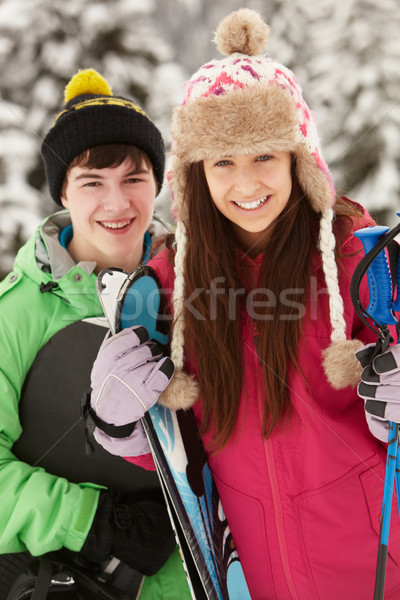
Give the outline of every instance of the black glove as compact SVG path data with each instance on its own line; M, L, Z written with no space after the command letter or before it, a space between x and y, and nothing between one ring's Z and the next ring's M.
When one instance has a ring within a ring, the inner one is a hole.
M124 503L119 495L106 491L101 491L98 506L91 529L81 550L81 555L88 560L95 562L101 562L113 555L124 563L146 575L152 575L158 571L166 561L175 547L175 540L165 505L154 501L142 500L135 502Z

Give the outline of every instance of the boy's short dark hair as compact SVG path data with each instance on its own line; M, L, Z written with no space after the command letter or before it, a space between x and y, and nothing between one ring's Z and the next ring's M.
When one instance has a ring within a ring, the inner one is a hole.
M123 163L126 159L129 159L134 170L139 170L143 162L152 169L156 185L158 184L157 180L155 176L152 164L146 152L140 148L127 144L103 144L85 150L73 159L66 172L64 180L60 192L60 196L64 196L66 189L69 170L76 166L85 167L92 169L100 169L112 167L116 167Z

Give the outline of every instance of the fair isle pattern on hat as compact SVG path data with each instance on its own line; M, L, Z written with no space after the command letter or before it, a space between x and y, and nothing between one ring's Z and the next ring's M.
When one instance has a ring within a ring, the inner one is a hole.
M329 295L330 317L332 329L330 346L324 353L324 368L331 385L338 389L356 383L359 372L354 354L354 340L347 340L343 304L339 289L337 265L335 259L335 238L332 230L333 210L336 194L329 170L322 156L314 118L303 97L300 85L295 76L288 68L263 54L268 42L269 28L255 11L248 9L239 9L222 20L216 31L215 40L219 50L227 56L221 60L215 59L202 66L186 84L183 104L174 110L171 129L172 145L168 176L172 193L174 214L179 219L176 240L175 286L173 294L174 326L171 344L171 352L179 378L175 388L173 379L163 400L166 405L173 400L174 406L187 407L188 399L184 397L185 389L193 399L196 393L193 383L188 381L186 388L182 383L184 332L183 306L184 290L184 262L187 237L185 225L187 214L184 197L189 165L203 160L238 154L289 152L296 158L296 174L300 185L320 219L319 249L321 254L324 274ZM345 355L347 371L334 367L339 355L342 363Z
M299 133L303 136L311 154L315 157L317 163L327 174L328 170L318 151L318 141L315 128L308 108L302 96L302 91L299 83L291 71L270 58L247 57L237 52L225 61L221 72L221 66L217 63L211 63L204 65L188 83L185 94L183 104L200 97L206 98L212 95L220 96L233 90L237 90L259 85L269 85L274 84L289 91L295 108Z

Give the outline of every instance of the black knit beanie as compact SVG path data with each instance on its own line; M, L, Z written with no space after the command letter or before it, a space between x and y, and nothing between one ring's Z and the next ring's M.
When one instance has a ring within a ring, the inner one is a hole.
M45 164L46 174L51 196L56 203L61 205L60 194L68 167L74 158L84 151L94 146L110 143L123 143L133 145L145 151L152 164L159 192L163 181L165 162L164 143L160 132L141 108L128 99L112 95L112 91L106 80L93 69L79 70L72 78L65 88L65 106L63 111L57 116L53 125L44 139L41 148L41 153Z

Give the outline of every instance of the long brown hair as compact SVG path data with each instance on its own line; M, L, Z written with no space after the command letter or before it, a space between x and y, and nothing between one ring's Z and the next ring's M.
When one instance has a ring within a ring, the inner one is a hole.
M195 358L198 369L200 390L203 401L203 432L210 428L215 432L213 438L214 450L222 449L234 431L244 381L243 355L241 346L239 321L246 305L246 298L252 287L263 288L276 299L285 290L291 290L290 303L278 303L271 309L265 308L262 315L255 319L257 332L257 349L260 362L263 366L265 399L262 433L267 438L283 417L290 415L290 399L287 381L291 369L298 368L297 349L302 330L302 319L298 318L298 303L305 303L311 275L311 257L317 246L320 216L313 209L298 183L293 159L292 170L292 191L289 201L274 225L268 247L264 253L258 282L250 282L241 264L230 221L219 212L211 198L204 172L203 163L192 164L189 168L185 197L188 209L188 244L185 267L185 349L189 359ZM335 232L338 248L351 226L352 217L360 214L344 200L338 198L335 208L336 217ZM218 284L225 289L224 293L214 287Z

